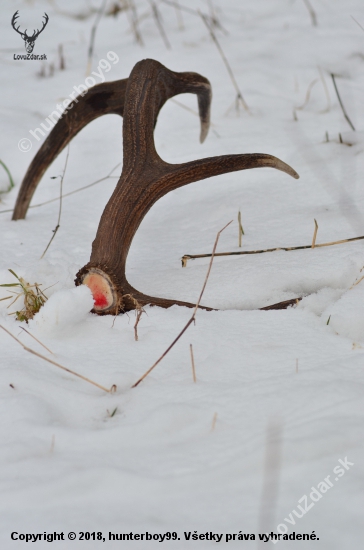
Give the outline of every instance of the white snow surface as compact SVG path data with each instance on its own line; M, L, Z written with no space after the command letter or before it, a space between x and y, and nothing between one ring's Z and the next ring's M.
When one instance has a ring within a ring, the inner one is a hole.
M75 273L88 262L99 219L118 179L109 179L63 199L60 227L44 259L40 258L57 224L59 200L29 210L25 220L12 222L11 215L24 173L44 138L38 142L30 133L85 79L89 38L100 0L2 0L1 5L1 158L12 174L16 187L0 194L0 285L16 282L9 268L29 282L41 284L49 300L27 327L12 315L22 298L9 308L9 300L0 301L0 324L30 349L108 388L117 385L116 393L108 393L26 351L2 329L0 335L1 446L0 451L0 537L2 549L28 548L30 543L11 539L11 533L65 533L65 541L54 541L51 548L159 548L162 542L141 540L111 541L108 534L177 532L179 540L164 540L162 548L209 548L217 542L202 539L185 541L185 532L224 534L220 544L257 548L274 545L258 541L259 532L315 533L319 540L284 540L277 544L289 550L299 547L332 550L363 548L364 470L364 256L363 241L312 249L215 258L202 302L218 311L197 311L197 319L169 353L136 389L130 387L164 352L191 317L191 309L175 306L167 310L147 306L138 326L139 341L134 341L134 312L114 318L91 315L92 298L87 288L74 288ZM128 257L127 276L132 285L147 294L196 303L210 260L191 260L183 270L179 259L185 254L211 253L216 234L229 220L235 220L221 235L217 252L239 252L237 215L240 208L244 230L242 250L311 245L315 218L319 224L317 244L364 235L364 30L364 6L360 0L309 0L318 17L316 27L303 0L195 0L180 0L181 5L209 14L212 6L222 27L214 30L251 112L234 110L236 93L225 66L199 15L182 11L184 29L180 29L175 8L162 2L157 3L171 47L166 49L147 0L135 0L145 47L136 44L126 12L102 17L96 32L92 71L113 51L120 58L104 76L108 81L127 78L136 62L145 58L156 59L174 71L195 71L210 79L213 91L212 122L208 139L200 146L196 97L186 94L175 98L191 111L169 100L160 113L155 132L156 147L161 157L172 164L227 153L270 153L291 165L300 175L299 181L272 169L236 172L197 182L167 194L148 213L137 232ZM62 193L66 194L104 177L122 160L122 119L108 115L91 123L71 142ZM19 24L38 29L44 11L50 16L48 25L36 41L34 53L47 53L47 62L14 60L13 55L25 53L23 42L9 24L15 10L19 10ZM35 205L59 198L60 178L67 158L64 150L44 175L31 202ZM328 476L332 485L301 519L298 506ZM264 306L301 296L298 306L280 311L259 311ZM355 130L344 119L330 74L334 72L340 95ZM79 541L79 532L102 532L106 541ZM226 534L254 534L257 541L226 540ZM0 190L6 191L10 181L0 165ZM197 381L193 383L189 344L193 344ZM58 44L63 44L66 69L59 70ZM19 151L18 141L31 138L32 151ZM22 326L49 348L53 356L18 327ZM0 287L0 299L8 296L12 288ZM37 540L33 547L50 547L47 541ZM338 477L333 469L350 462ZM78 534L74 542L66 540L69 531Z

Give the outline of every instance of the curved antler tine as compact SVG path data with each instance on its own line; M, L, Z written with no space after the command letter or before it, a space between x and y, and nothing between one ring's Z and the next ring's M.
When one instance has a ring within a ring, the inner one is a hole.
M73 137L89 123L99 117L106 114L118 114L123 117L127 79L99 84L88 90L87 94L79 96L68 106L64 115L59 119L33 159L25 175L18 195L13 214L13 220L24 219L26 215L30 202L39 182L46 170Z
M236 154L234 155L227 155L202 159L178 165L173 165L173 170L167 178L171 180L167 188L165 179L164 183L158 182L166 192L196 181L222 174L237 171L256 168L267 167L274 168L283 172L298 180L299 176L293 168L276 157L266 154Z
M199 109L201 124L201 133L200 138L201 142L205 139L209 126L211 95L211 86L207 79L195 73L179 73L171 71L155 60L145 59L136 64L129 77L126 93L126 101L123 131L124 163L124 169L125 174L145 164L151 164L155 166L159 163L164 166L166 165L157 154L155 149L153 132L160 109L169 98L182 93L195 93L198 97Z
M169 74L170 78L170 87L167 99L182 93L193 93L197 95L198 99L199 114L201 127L200 137L200 141L202 144L208 134L210 123L210 111L212 95L211 84L205 77L193 72L185 72L181 73L173 72L163 67L167 74L163 74L165 83Z

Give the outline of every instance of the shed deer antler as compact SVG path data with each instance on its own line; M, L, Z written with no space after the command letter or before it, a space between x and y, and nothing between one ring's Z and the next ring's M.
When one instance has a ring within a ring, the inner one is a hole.
M31 198L40 179L48 166L74 135L93 119L108 113L117 113L124 117L123 132L123 170L117 185L103 212L92 248L90 262L79 271L76 278L76 285L85 284L91 289L94 299L93 312L100 314L117 314L148 304L169 307L176 304L194 307L194 304L143 295L128 283L125 273L127 255L134 236L142 220L155 202L170 191L193 182L224 173L259 167L272 167L287 173L297 179L298 175L292 168L274 156L263 154L238 154L213 157L180 164L169 164L162 160L156 152L153 132L160 109L169 98L181 93L193 93L197 95L201 125L200 142L204 141L209 128L211 95L211 86L207 79L196 73L180 73L172 72L156 61L147 59L136 64L128 79L96 86L90 90L86 98L78 98L78 102L64 119L59 120L30 165L21 187L12 219L19 219L25 217Z

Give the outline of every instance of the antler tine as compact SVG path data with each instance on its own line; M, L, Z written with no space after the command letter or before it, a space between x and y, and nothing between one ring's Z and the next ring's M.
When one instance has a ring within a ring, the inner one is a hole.
M267 167L277 169L285 173L298 180L299 176L293 168L276 157L266 154L254 153L256 154L246 154L226 155L201 159L178 165L173 165L173 170L160 184L166 192L176 189L190 183L211 177L231 172L249 169Z
M24 219L28 210L30 202L40 180L47 169L64 148L88 123L105 114L118 114L123 117L126 84L127 79L99 84L88 90L85 96L79 96L69 105L68 110L56 124L34 157L25 175L18 195L13 214L13 220Z
M45 22L42 23L42 27L40 31L38 28L36 32L35 29L32 37L37 38L39 35L44 29L48 22L49 18L47 14L45 12L43 16L45 18Z
M179 73L171 71L155 60L145 59L136 64L129 77L126 94L128 105L125 111L123 130L124 164L124 173L142 166L144 161L155 166L159 163L162 167L166 165L160 158L155 149L154 138L154 130L159 112L167 100L176 95L183 93L193 93L198 96L199 110L201 125L200 141L204 140L208 132L210 120L211 86L207 79L196 73Z
M18 32L22 37L25 36L25 33L22 33L20 30L19 32L20 24L16 29L15 25L19 16L19 14L18 9L13 16L11 22L12 26L16 32Z

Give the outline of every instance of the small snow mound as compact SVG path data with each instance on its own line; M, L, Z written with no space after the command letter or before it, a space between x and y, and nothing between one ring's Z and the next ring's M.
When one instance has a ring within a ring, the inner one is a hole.
M299 303L297 307L300 309L306 309L314 313L315 315L320 316L325 310L336 302L341 296L345 291L344 289L339 289L324 287L317 292L303 298Z
M364 284L362 283L343 294L341 298L334 304L325 310L322 316L323 319L327 319L331 314L330 321L330 326L340 335L348 338L354 341L364 341Z
M45 332L56 332L68 329L84 320L93 307L93 299L90 289L84 285L71 289L56 291L48 300L38 313L35 315L34 320L35 326Z

